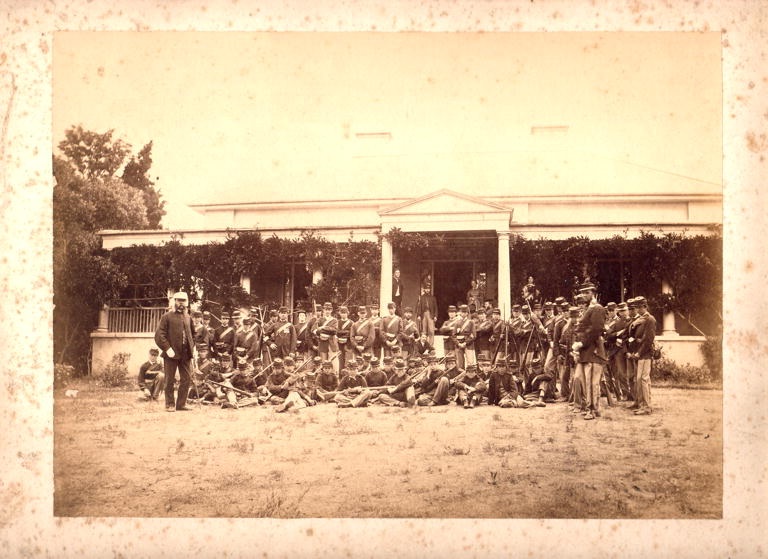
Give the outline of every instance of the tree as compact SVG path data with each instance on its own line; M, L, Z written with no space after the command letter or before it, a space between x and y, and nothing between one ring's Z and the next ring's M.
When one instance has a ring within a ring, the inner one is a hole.
M122 174L122 180L127 184L139 190L143 193L145 203L147 210L148 227L152 229L159 229L161 220L166 213L164 207L166 202L161 200L161 195L160 190L155 190L154 183L149 176L149 172L152 162L151 152L153 143L151 141L139 151L138 156L132 156L126 164Z
M141 191L126 185L121 179L93 167L100 158L79 149L61 151L70 153L77 163L85 166L79 169L71 160L56 156L52 159L55 182L53 192L53 269L54 291L54 353L56 362L72 364L85 371L89 349L89 334L95 328L100 306L113 299L127 282L127 278L101 250L101 241L97 232L105 228L134 229L147 228L146 206ZM94 144L103 147L104 143L99 141Z

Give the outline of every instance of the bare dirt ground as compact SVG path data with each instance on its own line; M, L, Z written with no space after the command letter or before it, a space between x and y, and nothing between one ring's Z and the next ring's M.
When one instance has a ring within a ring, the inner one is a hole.
M161 402L140 402L136 391L103 389L82 383L76 398L65 397L64 391L55 391L54 510L56 516L222 517L478 517L501 518L718 518L722 516L722 391L654 388L654 414L636 417L622 407L606 408L603 418L591 422L568 412L565 403L523 410L484 406L470 410L452 406L412 409L375 407L343 410L327 404L278 415L271 406L229 410L207 405L187 412L166 413Z

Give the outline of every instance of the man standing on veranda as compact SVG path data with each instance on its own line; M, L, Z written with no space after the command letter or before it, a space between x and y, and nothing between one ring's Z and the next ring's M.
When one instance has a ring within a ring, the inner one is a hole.
M182 291L173 295L174 309L167 312L162 316L155 333L155 343L163 351L165 382L165 397L166 411L185 411L191 409L185 406L191 380L190 374L192 365L192 359L196 357L196 352L194 348L191 319L186 309L188 304L188 295ZM174 404L174 395L175 375L178 368L180 378L178 396Z

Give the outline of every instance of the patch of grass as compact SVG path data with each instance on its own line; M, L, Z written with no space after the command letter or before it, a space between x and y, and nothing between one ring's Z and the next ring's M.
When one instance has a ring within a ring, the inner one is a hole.
M232 442L229 446L229 448L241 454L245 454L250 453L254 451L254 443L252 440L245 438L239 438Z
M454 447L446 444L445 449L445 454L457 456L462 455L468 455L470 452L470 448L466 448L466 449L458 447Z
M271 470L268 474L268 478L272 481L276 482L282 480L284 476L284 472L281 470Z
M416 444L416 440L412 437L409 437L408 448L411 449L415 448Z

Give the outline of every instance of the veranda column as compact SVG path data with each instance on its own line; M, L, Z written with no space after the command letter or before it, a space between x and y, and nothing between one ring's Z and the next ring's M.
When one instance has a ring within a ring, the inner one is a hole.
M509 255L510 241L510 231L497 231L498 241L498 306L502 313L502 318L505 319L509 318L511 310L510 261Z
M246 293L250 294L251 292L251 280L250 276L246 275L241 275L240 280L240 284L242 288Z
M663 312L662 335L669 336L676 336L680 334L676 330L676 325L674 311ZM673 293L671 286L668 281L662 279L662 293L672 295Z
M381 244L382 245L381 260L380 291L379 299L380 311L383 316L386 312L386 306L391 300L392 296L393 252L392 245L387 239L382 237Z

